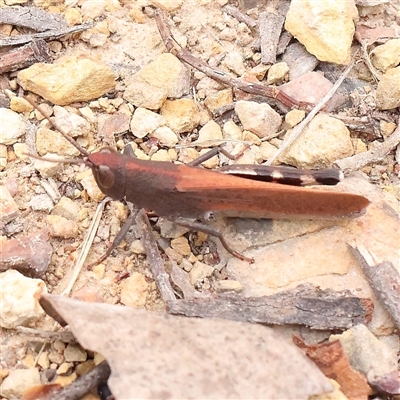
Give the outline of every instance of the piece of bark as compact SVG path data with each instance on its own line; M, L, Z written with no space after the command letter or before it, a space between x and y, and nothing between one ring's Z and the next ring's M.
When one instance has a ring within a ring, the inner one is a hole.
M381 302L393 319L398 329L400 329L400 275L392 263L388 261L378 262L374 261L372 256L365 247L360 245L355 248L349 245L349 249L354 256L361 267L368 281L376 296Z
M280 55L284 53L293 37L294 36L287 31L283 31L281 35L278 42L276 51L276 55Z
M39 329L34 329L27 327L21 326L17 326L16 331L23 334L28 336L36 341L45 342L59 340L65 343L76 343L77 341L71 332L67 331L50 331Z
M2 74L6 72L15 71L29 67L35 63L42 62L47 63L51 61L49 50L47 43L44 40L40 39L27 44L23 46L9 51L5 53L0 56L0 73Z
M262 64L274 64L276 61L276 57L279 40L285 18L277 12L279 11L269 8L268 11L261 12L259 18L260 41L261 53L261 60Z
M154 238L148 218L144 209L139 211L137 217L137 221L141 228L142 234L142 241L145 248L148 262L155 281L162 298L164 302L174 301L176 298L172 287L169 281L169 276L166 272L164 262L161 256Z
M54 30L36 33L30 34L12 36L0 39L0 47L20 45L23 44L28 43L34 40L42 39L51 40L55 40L69 34L77 33L90 28L93 27L93 23L85 23L85 24L73 26L58 30Z
M369 299L358 298L347 291L337 292L329 290L322 290L312 285L300 285L295 290L286 291L270 296L242 298L238 296L222 297L209 299L183 300L170 301L168 305L169 313L177 315L184 315L192 317L213 318L219 318L265 324L280 325L288 324L303 325L319 330L347 329L355 325L367 322L371 320L373 308L373 302Z
M51 393L46 400L66 400L79 399L81 398L90 391L95 388L100 384L106 382L109 377L111 373L110 367L107 361L103 361L95 367L88 373L79 377L73 382L65 386L59 390Z
M43 32L49 30L60 30L68 28L67 22L60 16L54 13L50 13L35 7L2 7L0 10L0 24L7 24L31 29L39 32Z
M10 269L14 269L17 270L24 275L34 278L39 278L43 277L47 270L50 263L53 250L52 246L48 243L48 231L43 230L39 232L35 232L31 235L9 240L3 243L0 261L0 273Z
M277 87L264 85L259 83L249 82L239 78L236 78L220 70L211 67L203 61L195 57L186 50L180 47L173 37L166 21L166 15L163 10L155 9L155 19L161 36L168 51L182 61L202 72L207 76L215 80L233 88L234 90L238 90L255 95L262 96L266 98L274 99L290 109L294 107L302 109L310 109L310 104L298 101L287 94Z
M367 165L374 163L379 163L386 157L388 153L396 147L400 142L400 118L399 118L397 127L393 134L377 147L371 150L365 152L359 153L353 156L345 158L335 161L335 163L342 171L346 173L355 171L360 169Z

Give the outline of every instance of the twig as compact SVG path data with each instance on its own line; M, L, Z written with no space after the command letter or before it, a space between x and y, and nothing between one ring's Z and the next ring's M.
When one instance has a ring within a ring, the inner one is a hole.
M36 33L28 35L18 35L0 39L0 47L9 46L13 46L28 43L34 40L40 39L53 40L58 39L69 34L77 33L90 28L93 27L93 23L84 23L86 24L78 25L59 30L54 30L43 32Z
M334 94L335 93L354 65L353 61L346 69L342 74L337 81L330 90L319 102L310 112L304 120L294 128L292 133L288 139L282 145L275 154L274 156L269 159L266 163L266 165L272 165L273 161L279 157L301 134L304 129L315 115L319 112Z
M59 30L68 28L67 22L57 14L48 12L36 7L2 7L0 14L0 24L7 24L20 27L28 28L40 32L51 30Z
M351 252L361 267L368 281L376 296L382 303L393 319L398 329L400 329L400 275L392 263L388 261L381 262L361 244L358 244L356 249L349 245L348 246Z
M34 329L22 326L15 327L17 332L24 334L33 338L37 341L46 341L44 342L59 340L65 343L73 343L77 342L76 338L73 336L72 332L66 331L59 331L57 332L39 329Z
M237 8L229 4L226 4L222 9L222 11L233 17L239 21L244 23L248 26L253 29L253 28L257 27L257 21L256 21L252 18L244 14Z
M83 375L70 384L65 386L58 391L50 393L52 394L45 400L67 400L80 399L91 390L95 388L100 384L106 382L109 377L111 373L110 367L107 361L103 361L95 367L89 372L87 374Z
M357 170L367 165L374 163L379 163L386 157L389 152L399 145L400 141L400 117L396 129L391 136L378 146L371 150L357 154L353 156L342 159L335 161L335 164L344 172L349 172Z
M176 298L172 287L169 281L169 277L165 269L164 262L161 256L154 238L148 218L144 209L138 211L137 220L141 227L143 243L145 248L148 261L154 278L162 298L164 302L174 301Z
M6 72L15 71L21 69L26 68L38 62L50 62L51 58L49 54L49 49L47 44L44 40L40 39L34 41L16 49L11 50L1 55L0 60L0 75Z
M82 249L80 253L79 257L74 268L74 270L69 283L66 289L62 293L63 296L68 296L72 288L76 281L83 266L89 251L94 239L97 229L99 225L102 213L107 202L113 199L106 197L98 206L94 216L90 225L85 239L82 245Z
M294 324L308 326L312 329L324 330L335 329L346 329L357 324L369 322L372 316L373 304L371 300L359 298L346 291L337 292L330 290L322 290L312 285L308 284L299 286L295 289L268 296L245 298L237 296L201 299L181 300L169 301L168 306L170 314L183 315L190 317L218 318L256 323L281 325Z
M245 81L239 78L236 78L220 70L211 67L206 63L195 57L186 50L180 47L180 46L174 39L166 21L166 13L159 9L155 9L155 19L161 36L168 51L173 54L182 61L202 72L209 77L226 85L242 91L248 93L274 99L287 107L291 108L295 107L307 109L310 105L308 103L300 102L285 93L277 87L267 86L260 84Z
M359 43L360 43L362 51L362 54L364 61L371 73L377 84L380 80L380 75L373 65L372 65L370 57L368 53L368 46L372 44L373 43L369 43L369 41L367 38L363 38L363 36L360 31L357 28L354 36Z

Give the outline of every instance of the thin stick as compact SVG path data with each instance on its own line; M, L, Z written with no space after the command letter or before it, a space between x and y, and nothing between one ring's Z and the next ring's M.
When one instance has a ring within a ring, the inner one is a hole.
M399 117L396 129L391 136L382 143L377 147L371 150L357 154L351 157L349 157L335 161L335 164L344 172L349 172L357 170L367 165L374 163L378 163L382 161L387 155L391 151L399 145L400 141L400 119Z
M247 93L258 95L274 99L287 107L291 108L295 107L302 108L308 108L310 105L304 102L300 102L288 95L277 87L268 86L256 83L247 82L239 78L235 78L218 69L212 68L206 63L195 57L186 50L181 47L174 39L166 21L166 13L159 9L155 9L155 19L161 36L168 51L173 54L182 61L202 72L209 77L226 85L243 91Z
M266 163L266 165L272 165L273 161L274 161L299 137L304 129L315 115L319 112L334 94L342 83L353 67L355 62L352 62L346 69L342 74L337 81L330 90L310 112L304 120L294 128L292 133L288 139L283 144L278 150Z
M106 197L98 206L90 226L89 226L87 234L84 241L82 245L82 249L79 255L79 257L74 268L73 274L67 287L62 293L61 295L65 296L69 295L71 290L77 279L87 257L89 251L93 242L97 229L99 225L103 210L107 202L113 200L109 197Z
M378 299L381 301L385 308L391 316L397 327L400 329L400 275L392 263L387 261L380 262L372 253L367 250L363 244L358 244L356 249L349 245L348 246L351 252L361 267L370 285Z
M18 332L24 334L33 338L35 338L35 341L42 341L46 342L50 341L59 340L65 343L73 343L77 342L76 338L73 336L72 332L68 331L60 331L56 332L48 330L34 329L22 326L19 326L14 329Z
M247 15L243 14L238 8L233 6L229 4L226 4L222 9L222 11L233 17L239 21L244 23L251 28L256 28L257 26L257 21Z
M159 291L162 298L165 303L176 300L174 291L169 281L169 276L165 269L164 262L157 247L148 218L144 209L141 209L137 216L137 220L140 225L142 232L142 238L150 268Z

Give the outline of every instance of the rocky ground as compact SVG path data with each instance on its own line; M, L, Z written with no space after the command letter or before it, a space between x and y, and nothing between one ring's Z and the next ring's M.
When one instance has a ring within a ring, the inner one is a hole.
M45 315L36 298L45 293L61 294L89 302L116 304L165 313L167 302L154 269L155 259L147 257L149 241L143 242L143 224L136 224L109 258L92 268L77 269L83 242L90 231L95 210L105 197L86 165L42 161L28 154L57 159L83 158L79 151L48 124L43 114L52 115L53 123L91 154L106 145L121 150L129 143L138 159L186 164L223 142L230 153L244 153L235 161L219 153L202 165L209 170L228 164L284 164L307 170L340 166L347 178L331 191L361 194L371 202L364 216L354 219L311 221L277 221L253 219L217 220L212 222L236 249L254 260L252 264L231 256L213 237L176 227L168 221L152 218L152 227L167 273L171 275L175 294L201 305L190 309L187 303L168 303L170 313L214 317L285 326L274 329L287 338L296 332L310 345L337 338L333 333L349 329L339 338L357 376L356 390L346 387L347 375L337 378L347 398L365 398L373 392L384 379L398 383L399 324L378 299L357 259L346 245L358 246L374 256L373 264L386 261L392 264L389 286L395 290L399 279L400 123L400 4L395 1L336 2L336 6L321 2L311 6L309 2L217 1L36 1L2 1L0 13L3 52L0 101L1 257L2 324L0 380L3 398L20 398L25 389L48 383L67 385L94 367L105 356L108 361L119 351L108 347L91 330L110 332L128 347L133 334L125 335L112 320L98 327L89 306L77 306L75 317L62 314L81 344L88 340L79 336L86 329L90 345L82 347L60 336L51 340L41 350L46 335L36 330L54 331L54 320ZM345 308L351 321L336 320L326 309L315 308L314 319L299 313L296 302L285 317L251 314L271 297L290 305L293 298L319 298L320 291L340 308L351 296L352 308ZM124 201L110 201L105 204L85 265L95 262L106 250L128 217L129 208ZM287 374L277 393L258 386L254 392L238 383L238 392L215 391L215 397L256 397L262 393L289 399L288 381L305 381L301 367ZM301 121L335 84L351 61L355 63L343 82L310 123L301 130ZM197 378L219 369L220 349L207 337L199 353L211 348L212 357L199 368ZM314 371L321 385L291 393L296 399L328 391L328 384ZM205 329L216 333L223 328L207 319L204 326L184 322L182 329ZM162 341L177 334L169 322L159 320ZM244 372L250 366L245 362L230 374L230 379L246 380ZM17 16L6 14L16 5L36 7ZM133 397L162 398L148 386ZM191 378L199 398L210 396L195 378ZM167 398L190 395L172 384ZM298 129L300 135L287 150L276 153ZM160 346L159 354L141 353L140 360L167 357ZM233 307L228 317L218 306L220 299ZM215 301L214 315L201 304L204 299ZM238 339L246 353L247 336L238 329ZM327 372L313 359L327 377L335 377L337 365ZM292 359L291 350L282 347L282 360ZM175 361L188 369L192 359ZM21 95L41 106L41 114ZM121 381L114 385L128 398ZM259 83L284 90L265 90ZM84 313L87 326L79 325ZM254 307L245 300L254 297ZM94 392L84 399L98 398ZM176 378L166 375L167 383Z

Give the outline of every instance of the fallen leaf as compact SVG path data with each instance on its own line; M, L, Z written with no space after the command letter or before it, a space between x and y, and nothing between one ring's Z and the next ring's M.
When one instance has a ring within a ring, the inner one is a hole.
M297 335L292 338L297 346L305 350L306 355L314 362L327 377L335 380L340 385L340 389L349 400L368 400L368 396L373 393L371 387L368 385L366 377L352 368L340 342L336 341L314 345L306 345L304 341Z

